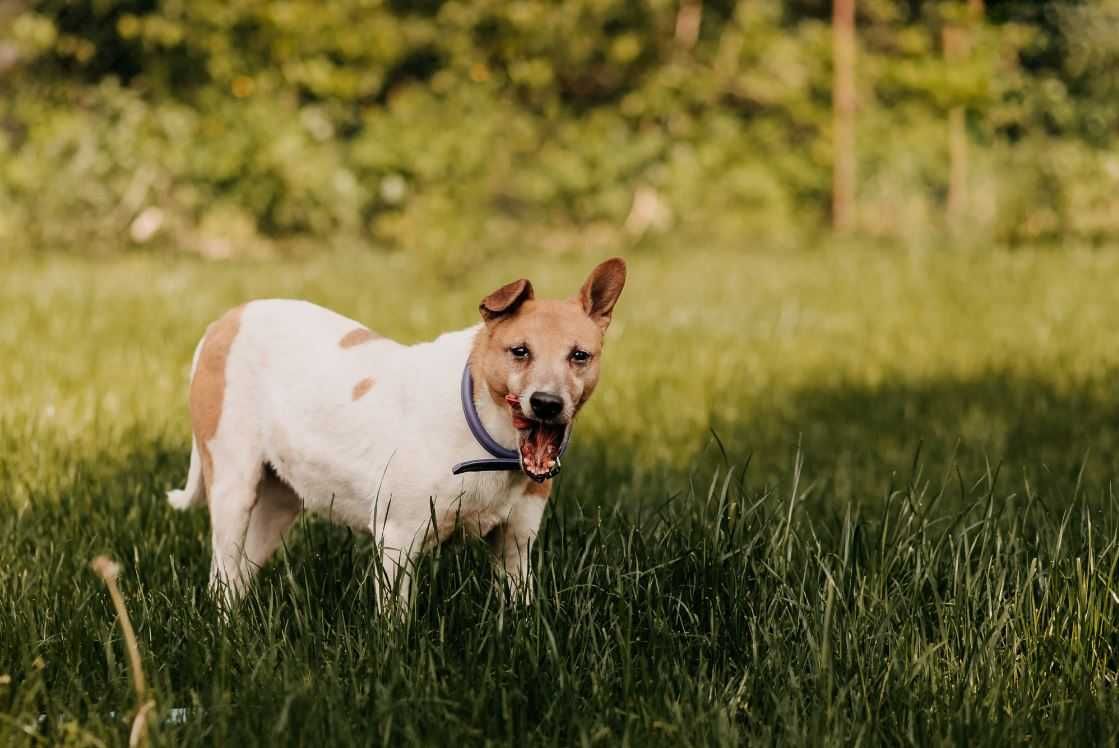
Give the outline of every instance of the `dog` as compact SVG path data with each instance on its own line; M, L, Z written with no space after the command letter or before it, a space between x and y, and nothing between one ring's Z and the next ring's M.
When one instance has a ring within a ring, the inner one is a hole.
M626 262L616 257L597 265L575 297L536 300L532 284L524 278L500 287L481 301L481 323L416 345L403 345L337 313L305 301L274 299L252 301L229 311L209 326L194 352L189 393L192 446L186 487L167 494L172 507L183 509L208 503L212 529L211 591L227 613L244 594L256 571L268 561L302 511L309 511L373 536L381 554L376 586L377 605L406 611L412 594L410 568L419 554L436 546L460 529L466 536L486 538L493 551L496 569L523 602L532 601L529 558L575 417L591 395L599 379L604 336L626 279Z

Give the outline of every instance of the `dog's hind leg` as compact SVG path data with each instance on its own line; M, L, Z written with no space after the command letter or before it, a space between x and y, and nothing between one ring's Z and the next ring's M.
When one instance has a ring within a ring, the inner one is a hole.
M213 529L213 556L211 580L211 591L230 609L242 597L255 574L269 560L300 513L301 502L293 490L277 476L268 465L248 474L241 473L220 486L215 482L214 500L211 504L211 518ZM247 479L255 477L255 485L250 486Z
M251 512L244 545L244 557L249 566L250 575L265 564L282 543L284 535L293 524L302 510L302 502L292 488L280 479L267 464L257 488L256 502Z
M253 569L246 556L246 548L253 511L257 502L258 486L263 477L263 463L258 462L250 466L224 464L215 460L209 505L211 518L213 552L210 585L211 595L224 604L227 614L244 593L253 574Z

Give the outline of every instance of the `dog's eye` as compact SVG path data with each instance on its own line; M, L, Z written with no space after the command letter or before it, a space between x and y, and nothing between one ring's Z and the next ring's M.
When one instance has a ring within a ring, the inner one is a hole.
M530 354L529 350L525 345L520 345L509 349L514 358L522 360L528 358Z
M577 363L585 363L590 360L591 356L589 352L579 349L574 349L570 355L571 360Z

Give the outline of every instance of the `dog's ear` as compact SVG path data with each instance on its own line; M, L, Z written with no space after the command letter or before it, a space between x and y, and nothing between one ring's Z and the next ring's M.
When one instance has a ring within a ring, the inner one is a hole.
M610 325L613 309L623 289L626 278L626 263L622 258L616 257L602 262L593 270L580 291L579 300L585 312L604 330Z
M532 284L526 279L521 279L501 287L484 298L479 307L482 319L489 325L512 314L526 301L534 298L534 290Z

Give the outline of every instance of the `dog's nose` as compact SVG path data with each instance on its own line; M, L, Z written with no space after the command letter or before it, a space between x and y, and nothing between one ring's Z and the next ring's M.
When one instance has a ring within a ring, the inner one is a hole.
M562 398L556 395L542 392L536 392L530 398L530 404L535 415L541 419L548 419L553 418L561 413L564 407L564 402Z

